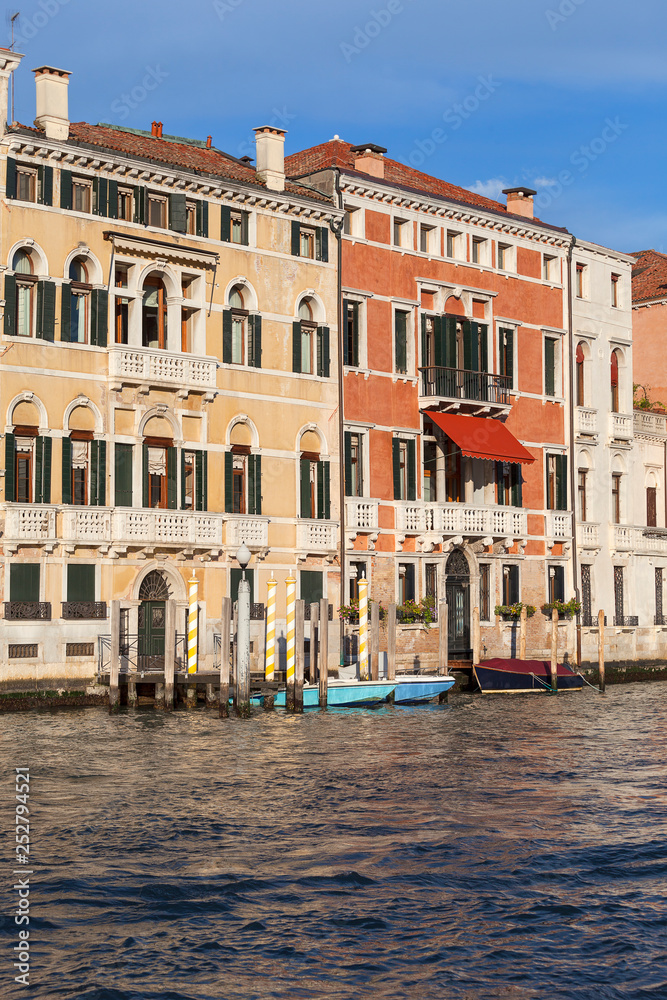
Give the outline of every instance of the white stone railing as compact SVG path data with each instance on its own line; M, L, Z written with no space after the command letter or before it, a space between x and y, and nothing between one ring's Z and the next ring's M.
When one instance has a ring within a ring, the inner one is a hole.
M572 518L570 512L562 511L548 511L546 519L546 536L556 541L570 539L572 535Z
M399 532L405 534L420 534L433 533L445 535L515 537L525 537L527 532L527 512L516 508L497 506L483 506L459 504L426 504L413 503L396 506L396 527Z
M225 542L227 546L238 547L244 542L250 549L259 548L268 548L268 530L269 518L260 516L235 514L225 514Z
M315 519L298 519L297 524L297 535L296 546L298 551L312 553L324 553L335 552L338 545L338 522Z
M112 509L103 507L80 506L63 508L62 536L64 541L97 544L111 543L112 535L111 521L112 517Z
M587 549L600 547L600 528L599 524L590 522L577 523L577 539L579 547Z
M575 413L575 429L577 434L592 435L597 434L597 410L583 407L577 407Z
M664 435L667 431L667 419L663 415L640 411L634 411L634 427L635 433L642 433L654 435Z
M154 543L211 548L220 547L222 543L222 515L217 514L134 508L75 507L65 509L63 513L63 541L84 544L150 544Z
M215 359L140 347L130 347L123 345L109 345L109 375L123 382L184 387L192 391L208 392L215 389L217 364Z
M612 438L616 440L631 440L633 437L633 414L628 414L610 413L610 433Z
M51 505L31 504L6 504L5 509L5 539L9 541L31 541L52 542L56 540L56 507Z
M351 529L356 529L357 532L365 532L372 533L378 530L379 524L379 500L360 498L348 498L346 501L346 528Z
M610 525L611 545L614 550L638 553L644 553L667 554L667 533L662 529L655 529L625 525Z

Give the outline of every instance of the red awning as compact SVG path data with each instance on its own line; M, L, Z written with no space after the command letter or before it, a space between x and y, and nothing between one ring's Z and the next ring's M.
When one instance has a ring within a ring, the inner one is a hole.
M485 418L430 411L426 415L444 431L466 456L487 460L497 460L513 463L533 463L535 459L502 422L493 418Z

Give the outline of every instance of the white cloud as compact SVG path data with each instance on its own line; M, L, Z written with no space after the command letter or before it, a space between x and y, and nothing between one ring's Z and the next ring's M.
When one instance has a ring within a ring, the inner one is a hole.
M468 190L494 200L500 200L503 189L509 186L505 178L493 178L484 181L478 180L473 184L468 186Z

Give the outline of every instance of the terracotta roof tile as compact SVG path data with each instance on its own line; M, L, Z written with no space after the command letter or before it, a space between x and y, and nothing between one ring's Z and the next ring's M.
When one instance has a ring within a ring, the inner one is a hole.
M639 302L667 298L667 255L652 249L630 254L638 261L632 271L632 294L633 302Z

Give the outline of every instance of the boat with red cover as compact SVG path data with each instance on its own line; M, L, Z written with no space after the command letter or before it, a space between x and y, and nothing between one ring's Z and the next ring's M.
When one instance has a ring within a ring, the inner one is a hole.
M551 661L494 658L473 665L473 674L482 693L526 693L551 691ZM559 663L557 667L557 685L559 691L581 690L584 682L582 676L570 668L567 664Z

